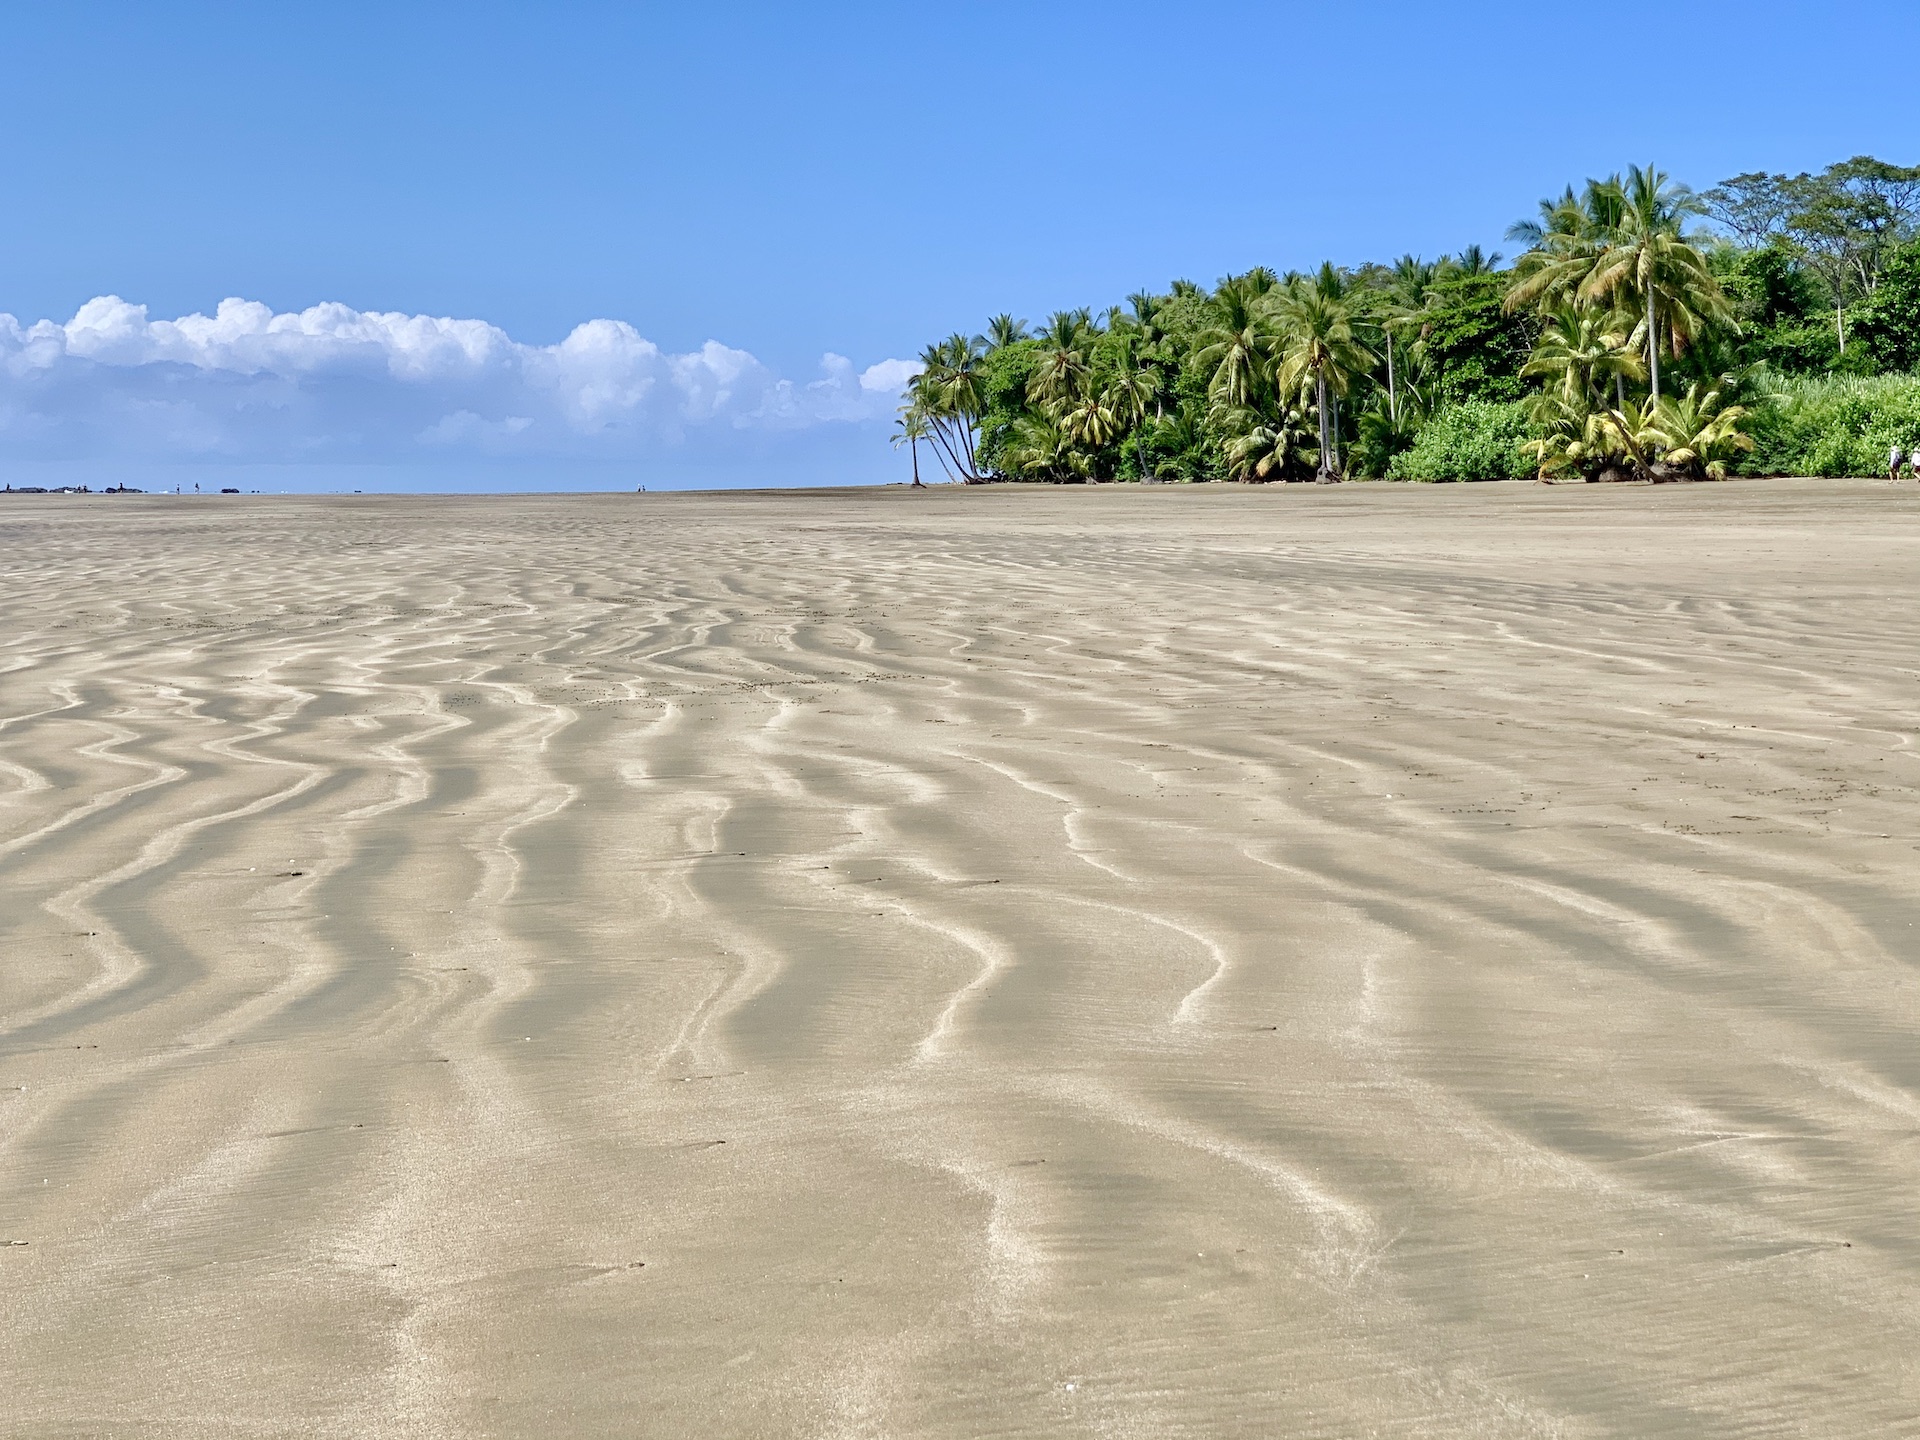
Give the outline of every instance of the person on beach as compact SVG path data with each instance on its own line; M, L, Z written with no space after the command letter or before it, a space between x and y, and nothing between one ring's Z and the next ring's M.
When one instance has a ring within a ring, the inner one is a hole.
M1900 447L1896 444L1890 449L1889 470L1889 480L1897 482L1903 458L1903 453Z

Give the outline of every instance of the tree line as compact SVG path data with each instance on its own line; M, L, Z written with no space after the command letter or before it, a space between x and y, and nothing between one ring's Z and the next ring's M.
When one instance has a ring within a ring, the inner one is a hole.
M1920 381L1846 387L1848 378L1904 376L1920 362L1920 170L1859 156L1814 175L1744 174L1697 193L1650 165L1568 187L1507 232L1520 249L1512 264L1473 245L1452 256L1279 274L1261 266L1205 287L1183 280L1105 310L1059 310L1036 329L1006 313L926 347L894 439L911 453L917 484L922 454L950 480L983 481L1458 479L1507 478L1704 479L1823 457L1827 474L1861 468L1876 434L1911 423L1920 444ZM1817 410L1820 424L1853 426L1845 444L1804 432Z

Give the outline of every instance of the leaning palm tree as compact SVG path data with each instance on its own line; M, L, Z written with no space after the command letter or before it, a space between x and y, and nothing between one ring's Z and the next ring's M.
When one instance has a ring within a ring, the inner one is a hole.
M1320 460L1316 478L1325 483L1338 479L1338 468L1330 422L1330 400L1348 390L1353 379L1369 370L1373 356L1353 336L1351 306L1319 281L1297 283L1279 291L1271 309L1281 335L1280 361L1276 374L1276 387L1281 394L1292 393L1312 385L1318 417Z
M1668 176L1650 166L1630 168L1622 193L1624 206L1614 235L1578 287L1578 298L1591 303L1632 303L1643 313L1638 334L1645 347L1652 398L1660 398L1659 361L1663 349L1677 358L1708 324L1732 324L1732 309L1705 258L1683 227L1686 216L1699 212L1700 202L1686 189L1672 185Z
M911 383L909 394L912 407L928 424L928 436L946 466L969 484L979 482L976 455L978 423L985 406L980 372L981 342L958 333L925 349L921 357L922 369Z

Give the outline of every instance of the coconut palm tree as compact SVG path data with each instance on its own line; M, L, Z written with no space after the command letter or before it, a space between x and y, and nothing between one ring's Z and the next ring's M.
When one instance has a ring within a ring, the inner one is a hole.
M1737 429L1747 412L1742 406L1723 403L1725 381L1713 383L1695 382L1684 395L1667 397L1656 404L1649 428L1662 454L1654 473L1721 480L1727 475L1726 462L1735 451L1752 451L1755 442Z
M1068 440L1061 427L1051 416L1041 413L1024 416L1015 423L1012 437L1002 453L1002 462L1010 473L1028 478L1060 481L1086 478L1090 467L1087 455Z
M1069 443L1096 451L1113 440L1120 429L1119 419L1105 402L1105 395L1086 391L1069 405L1060 408L1055 413L1060 432Z
M1339 478L1331 422L1331 398L1347 392L1353 379L1369 370L1373 356L1353 336L1351 306L1324 274L1320 279L1295 284L1278 290L1271 311L1280 331L1280 361L1275 378L1280 394L1294 393L1311 384L1318 414L1320 460L1317 478L1324 483Z
M901 411L892 440L893 448L897 449L905 445L910 447L912 462L912 488L925 488L920 478L917 447L921 440L927 438L928 430L925 418L911 405L901 406Z
M1269 420L1247 411L1238 413L1239 426L1231 431L1225 449L1229 478L1242 481L1261 481L1279 478L1303 465L1314 453L1312 436L1306 429L1297 411L1289 410L1276 419Z
M1191 363L1209 376L1209 394L1230 405L1243 407L1253 404L1264 378L1271 369L1276 337L1271 308L1262 301L1269 293L1229 279L1207 300L1208 323Z
M1529 248L1514 265L1515 282L1504 301L1509 311L1525 306L1572 302L1603 249L1615 238L1625 206L1623 186L1618 175L1602 180L1589 179L1579 195L1569 185L1560 198L1540 201L1538 221L1521 221L1509 228L1508 237L1525 242Z
M1037 405L1059 407L1070 405L1079 399L1089 376L1089 352L1096 333L1088 310L1056 311L1038 338L1042 346L1038 365L1028 382L1028 400Z
M1576 293L1583 302L1634 304L1642 313L1639 334L1648 359L1648 380L1653 399L1659 399L1659 360L1663 349L1677 358L1708 323L1732 325L1732 309L1703 255L1683 229L1685 217L1700 212L1700 203L1686 188L1674 186L1667 175L1650 166L1630 168L1619 196L1624 203L1612 237L1599 253Z
M1530 418L1540 437L1525 444L1535 454L1540 481L1551 484L1553 476L1571 471L1591 480L1619 471L1626 454L1614 435L1610 411L1589 405L1584 395L1567 396L1556 390L1545 390L1533 398Z
M1387 307L1381 322L1388 379L1388 415L1392 426L1397 429L1400 423L1399 393L1396 372L1394 342L1395 328L1410 328L1428 305L1430 291L1437 277L1438 267L1405 253L1389 270L1385 284Z
M1017 320L1009 314L1001 313L989 319L983 342L988 354L1029 337L1026 319Z
M1476 242L1466 247L1456 256L1444 257L1439 266L1446 279L1463 279L1495 273L1504 257L1498 251L1487 255Z
M1617 316L1600 309L1580 309L1564 302L1547 311L1533 355L1521 371L1522 376L1553 379L1562 398L1570 402L1582 399L1591 407L1605 407L1607 382L1613 381L1616 403L1624 405L1624 382L1642 383L1646 376L1645 360L1628 345L1628 337Z
M1161 375L1141 358L1139 350L1144 348L1130 334L1120 352L1117 372L1102 393L1101 402L1124 428L1132 430L1135 441L1137 466L1143 479L1148 474L1144 443L1144 424L1150 407L1156 404L1162 387Z
M985 405L980 373L982 346L980 340L957 333L921 352L922 369L912 382L909 391L912 410L926 422L928 434L944 464L969 484L979 482L976 458L977 426Z

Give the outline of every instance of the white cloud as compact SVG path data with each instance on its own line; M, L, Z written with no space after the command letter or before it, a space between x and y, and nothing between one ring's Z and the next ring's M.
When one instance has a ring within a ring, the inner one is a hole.
M154 320L144 307L107 295L88 302L69 321L26 324L0 313L0 455L41 460L123 457L151 460L404 461L421 454L615 459L730 452L785 434L834 426L876 429L890 418L917 363L889 358L858 371L847 357L825 354L817 378L798 381L778 376L752 354L711 341L688 354L667 353L620 320L590 319L554 346L525 346L486 321L360 311L332 302L289 314L240 298L223 301L214 314Z

